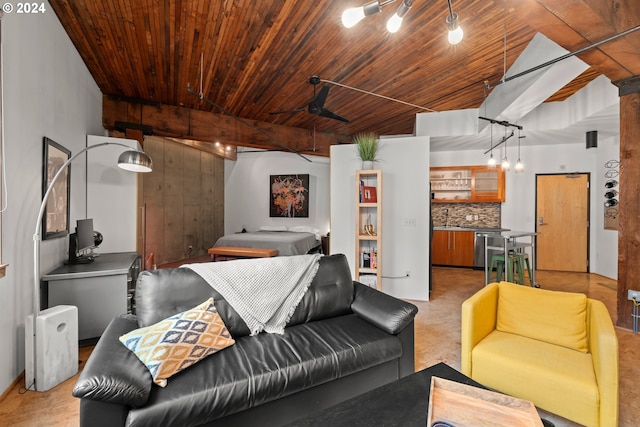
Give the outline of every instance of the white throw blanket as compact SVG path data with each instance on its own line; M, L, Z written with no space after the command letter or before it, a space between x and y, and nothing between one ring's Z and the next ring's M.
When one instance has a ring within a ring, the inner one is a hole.
M181 267L189 268L197 273L211 286L218 291L242 318L250 329L252 336L264 330L265 332L283 334L285 326L310 285L318 270L320 254L237 260L235 261L188 264Z

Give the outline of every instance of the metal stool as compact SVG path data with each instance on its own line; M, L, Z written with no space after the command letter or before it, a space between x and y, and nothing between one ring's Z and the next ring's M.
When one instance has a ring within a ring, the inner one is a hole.
M521 259L517 254L509 254L506 267L506 281L508 282L524 284L524 274ZM501 282L503 272L505 269L505 259L504 254L496 254L492 256L490 272L491 271L496 268L496 274L497 282ZM518 277L518 281L514 282L514 270Z

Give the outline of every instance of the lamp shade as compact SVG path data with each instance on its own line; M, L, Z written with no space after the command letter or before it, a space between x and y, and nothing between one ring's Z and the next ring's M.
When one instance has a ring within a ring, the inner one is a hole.
M135 172L152 172L152 160L146 153L134 150L124 151L119 157L118 160L118 166L123 169Z

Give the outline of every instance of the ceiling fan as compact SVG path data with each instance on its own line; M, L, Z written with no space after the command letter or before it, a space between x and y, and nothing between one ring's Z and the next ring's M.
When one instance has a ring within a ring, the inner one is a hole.
M312 114L341 121L348 124L349 120L330 111L324 108L324 106L329 90L329 86L325 85L320 89L319 93L316 93L316 87L321 81L318 76L311 76L308 82L314 86L314 97L310 103L306 106L291 110L273 111L268 114L278 114L287 113L292 114L305 111L305 110Z

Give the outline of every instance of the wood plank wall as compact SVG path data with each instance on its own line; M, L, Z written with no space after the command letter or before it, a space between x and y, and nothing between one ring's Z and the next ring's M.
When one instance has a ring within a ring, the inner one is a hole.
M145 175L143 193L145 208L145 254L154 253L156 264L163 264L201 255L207 254L207 250L224 232L224 160L217 156L161 137L151 136L145 138L145 151L152 157L154 164L153 172ZM194 250L190 253L187 249L190 245Z

